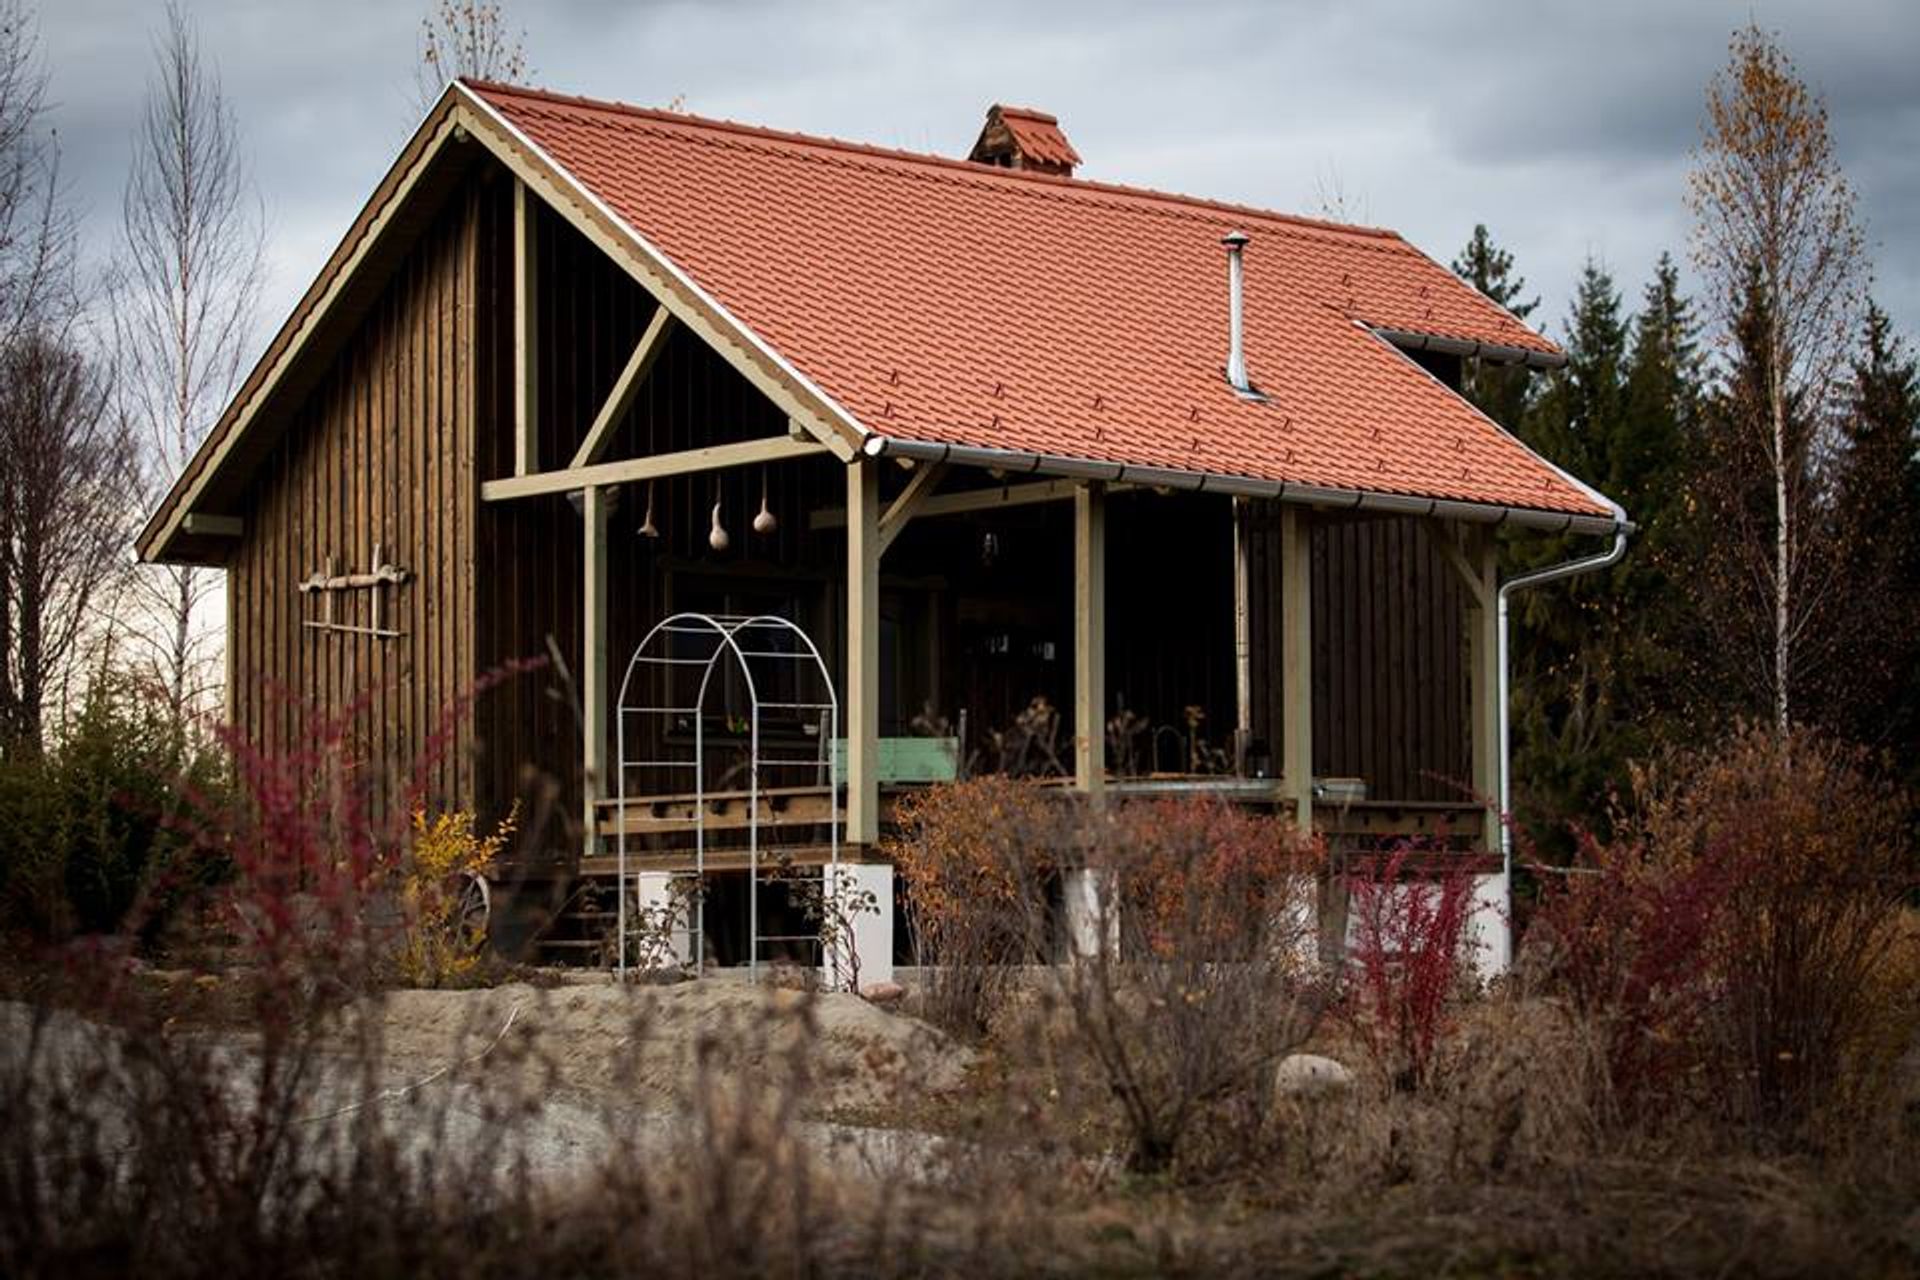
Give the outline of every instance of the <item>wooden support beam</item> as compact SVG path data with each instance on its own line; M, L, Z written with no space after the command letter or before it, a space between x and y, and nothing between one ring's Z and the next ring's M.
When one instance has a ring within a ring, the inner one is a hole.
M608 486L726 468L826 455L826 447L810 439L801 440L780 436L539 473L484 482L481 496L488 502L578 490L593 486Z
M879 551L883 555L907 524L929 498L932 490L944 476L947 467L942 463L922 464L914 471L906 486L881 515L879 523Z
M1066 501L1074 498L1082 482L1068 479L1055 479L1006 486L927 496L920 500L912 515L917 518L959 514L1056 501ZM847 513L841 508L821 508L809 513L809 529L818 530L845 527ZM1106 490L1109 494L1124 492L1139 486L1124 483L1107 483Z
M1469 535L1471 560L1465 552L1461 558L1473 566L1476 583L1466 615L1466 659L1468 666L1472 779L1477 801L1485 807L1486 817L1481 833L1483 846L1489 853L1499 850L1499 772L1499 690L1497 616L1497 541L1490 531L1475 531Z
M1074 512L1075 620L1074 722L1076 787L1098 801L1105 792L1106 580L1106 486L1098 481L1081 483L1076 487Z
M596 803L600 792L608 787L607 718L610 691L608 683L608 530L614 497L603 488L591 485L583 491L581 509L583 520L583 608L581 686L583 747L582 782L584 857L596 852Z
M182 522L184 532L194 535L228 538L239 538L244 532L243 518L236 516L191 512L186 514Z
M1469 594L1470 600L1475 607L1488 608L1493 604L1484 582L1481 567L1462 545L1461 538L1465 537L1472 546L1479 535L1472 532L1459 530L1443 521L1429 518L1428 527L1443 556Z
M566 220L621 267L705 343L844 461L852 460L863 442L858 428L845 413L780 362L769 347L693 287L675 268L614 214L593 200L575 176L525 148L511 136L511 127L491 106L469 93L463 94L471 105L473 138L519 178L558 217Z
M569 464L573 469L599 462L614 428L625 416L663 349L672 326L672 314L663 306L657 306L653 318L643 333Z
M846 841L852 846L872 846L879 838L879 664L880 466L869 461L847 467L848 532L847 536L846 705L847 771Z
M1311 518L1302 508L1287 503L1280 508L1282 624L1281 686L1282 708L1282 757L1285 788L1292 801L1296 822L1303 831L1311 828L1313 772L1312 715Z
M514 454L516 475L525 476L538 470L537 399L538 395L537 232L538 201L523 180L514 185L513 220L513 334Z

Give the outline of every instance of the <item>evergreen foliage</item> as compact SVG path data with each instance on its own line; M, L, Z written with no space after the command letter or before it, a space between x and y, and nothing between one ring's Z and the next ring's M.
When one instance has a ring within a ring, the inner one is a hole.
M1485 224L1477 224L1466 247L1452 264L1453 271L1494 302L1523 320L1539 306L1539 297L1526 298L1526 281L1514 272L1511 254L1495 245ZM1531 399L1528 371L1519 365L1496 365L1470 360L1463 371L1463 390L1466 397L1497 423L1514 431L1520 427Z
M1516 597L1511 636L1516 810L1537 843L1566 852L1569 822L1604 832L1613 795L1625 787L1629 766L1669 736L1687 737L1680 663L1687 614L1674 604L1674 582L1684 575L1684 484L1687 437L1697 419L1700 391L1694 322L1671 259L1663 256L1637 316L1628 317L1616 283L1604 266L1591 260L1584 266L1565 328L1566 366L1546 378L1521 426L1521 436L1548 460L1592 481L1624 506L1639 528L1629 555L1610 570ZM1506 545L1507 573L1557 562L1591 551L1588 542L1570 536L1512 538Z
M1830 524L1834 574L1839 595L1832 615L1835 654L1812 708L1825 728L1862 745L1905 752L1904 772L1920 783L1920 762L1912 758L1920 738L1920 370L1884 312L1870 304L1866 316L1863 348L1853 362L1848 410L1840 425L1840 448L1832 463Z

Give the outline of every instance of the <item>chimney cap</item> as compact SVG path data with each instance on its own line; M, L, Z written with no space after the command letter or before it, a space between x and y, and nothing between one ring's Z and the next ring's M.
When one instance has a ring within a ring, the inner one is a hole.
M986 120L969 156L972 161L995 166L1071 177L1081 158L1068 140L1053 115L1033 109L994 103L989 109Z
M1251 237L1246 233L1236 229L1229 232L1222 236L1221 243L1231 251L1240 249L1250 243Z

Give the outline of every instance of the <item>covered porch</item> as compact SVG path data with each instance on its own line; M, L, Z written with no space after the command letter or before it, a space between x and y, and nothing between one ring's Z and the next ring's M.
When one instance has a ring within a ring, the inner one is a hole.
M480 665L549 652L560 659L575 705L524 683L495 691L481 709L481 808L503 813L538 774L572 820L573 847L540 850L575 878L611 878L622 833L632 870L658 883L695 865L690 828L702 831L701 866L721 876L748 862L746 832L758 831L762 853L807 868L836 858L892 892L879 844L900 793L949 778L996 771L1034 777L1093 798L1199 792L1289 815L1345 850L1418 834L1484 854L1493 847L1497 740L1492 527L1482 509L1171 471L844 436L797 411L793 389L730 360L674 299L610 269L599 248L516 184L503 246L516 305L499 311L492 340L511 376L494 386L502 430L480 444L480 545L476 640ZM654 623L679 612L786 618L819 644L837 692L836 724L774 712L762 732L820 762L811 776L750 779L731 733L746 705L730 676L692 719L660 723L643 761L696 737L704 743L700 782L618 758L617 683L630 655Z

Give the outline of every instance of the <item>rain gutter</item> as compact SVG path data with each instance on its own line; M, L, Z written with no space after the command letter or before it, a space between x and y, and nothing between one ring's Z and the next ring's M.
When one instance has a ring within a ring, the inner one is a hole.
M1327 508L1436 518L1590 536L1612 536L1625 521L1625 514L1611 504L1614 517L1590 516L1532 508L1371 492L1343 488L1277 481L1212 472L1142 466L1030 452L920 441L871 434L863 444L863 453L870 458L893 457L987 469L1010 474L1033 474L1131 484L1147 487L1276 500Z
M1404 351L1431 351L1464 357L1471 357L1502 364L1521 364L1540 369L1557 369L1567 365L1567 356L1562 352L1546 351L1369 325L1370 331Z

